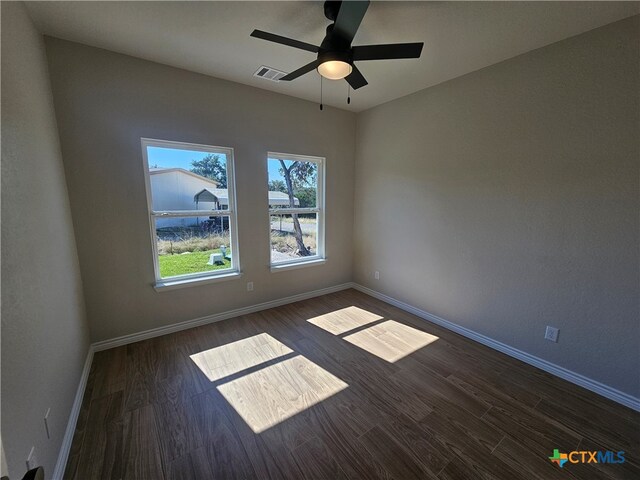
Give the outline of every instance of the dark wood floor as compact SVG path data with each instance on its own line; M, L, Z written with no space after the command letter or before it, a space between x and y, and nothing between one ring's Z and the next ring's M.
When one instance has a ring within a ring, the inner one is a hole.
M352 479L583 479L640 478L639 443L640 414L353 290L349 290L97 353L94 359L64 478L81 479L233 479L237 478ZM568 464L561 470L547 459L557 447L562 453L574 450L625 450L627 462L623 464Z

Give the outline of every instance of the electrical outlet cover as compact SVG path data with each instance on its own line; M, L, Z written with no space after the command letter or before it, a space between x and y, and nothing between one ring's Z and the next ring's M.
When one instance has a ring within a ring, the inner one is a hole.
M546 328L545 335L545 339L554 342L558 343L558 339L559 329L554 327L548 326Z

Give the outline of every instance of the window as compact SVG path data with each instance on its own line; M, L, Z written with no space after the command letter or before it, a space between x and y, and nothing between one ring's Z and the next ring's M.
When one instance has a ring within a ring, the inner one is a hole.
M226 148L156 140L142 139L143 156L145 165L147 194L153 244L153 250L157 287L163 287L184 284L190 281L233 276L239 272L233 168L233 149Z
M270 223L270 245L272 270L308 264L322 263L324 255L324 159L320 158L274 153L268 153L268 188Z

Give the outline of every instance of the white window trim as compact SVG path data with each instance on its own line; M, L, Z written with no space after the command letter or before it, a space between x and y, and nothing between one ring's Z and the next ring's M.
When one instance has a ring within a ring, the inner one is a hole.
M326 263L325 246L325 191L326 159L322 157L281 153L279 152L268 152L266 164L267 170L267 180L268 178L268 163L270 158L276 158L284 160L312 162L317 164L317 183L316 204L316 208L268 208L268 219L267 217L269 232L271 228L271 216L279 214L297 214L316 213L317 217L317 225L316 254L308 257L302 257L290 260L275 263L271 261L271 235L269 235L269 263L271 272L278 272L310 266L322 265Z
M154 289L159 292L167 290L173 290L182 288L221 282L225 281L238 279L243 276L241 272L231 272L225 270L226 273L213 276L210 275L200 278L191 277L184 279L180 277L170 277L160 282L156 282Z
M234 153L233 148L145 138L141 138L141 143L147 200L153 259L155 280L154 288L158 291L235 279L241 277L239 249L238 247L237 216L234 167ZM230 223L231 268L163 278L160 276L159 259L157 248L155 222L155 218L205 216L202 211L193 210L183 211L154 211L153 208L147 149L148 146L213 153L220 153L226 156L228 204L228 209L211 212L206 211L206 216L229 216Z
M308 267L324 265L326 262L326 258L322 258L318 256L312 256L308 257L305 257L300 261L296 259L296 261L286 262L282 262L274 264L271 264L270 271L274 273L297 269Z

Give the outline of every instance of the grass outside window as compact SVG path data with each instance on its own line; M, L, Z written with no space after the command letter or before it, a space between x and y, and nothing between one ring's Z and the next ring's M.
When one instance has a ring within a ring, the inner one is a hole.
M231 263L229 259L225 258L223 263L219 264L209 265L208 262L211 254L216 253L222 253L219 249L211 250L179 253L159 255L158 257L161 276L164 278L203 272L227 269L231 269ZM231 253L227 249L227 257Z

